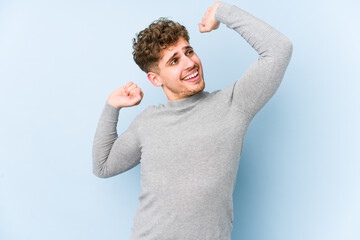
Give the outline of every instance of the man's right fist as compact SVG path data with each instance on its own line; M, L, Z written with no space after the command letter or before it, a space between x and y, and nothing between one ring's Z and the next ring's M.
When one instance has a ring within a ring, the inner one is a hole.
M136 87L138 86L132 82L129 82L124 86L113 91L109 96L107 102L111 105L117 108L128 107L134 106L139 104L141 101L144 95L140 88Z

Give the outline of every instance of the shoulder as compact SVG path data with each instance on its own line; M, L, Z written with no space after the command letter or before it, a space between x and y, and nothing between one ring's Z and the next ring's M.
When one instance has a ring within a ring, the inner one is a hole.
M222 89L218 90L216 90L210 93L209 96L211 98L219 100L220 99L228 99L233 93L234 88L235 84L236 83L232 83L232 84Z
M150 115L151 115L157 111L156 106L151 105L147 107L135 117L134 121L141 123L143 121L148 119Z
M216 106L219 109L224 109L231 108L233 99L234 89L236 82L222 89L216 90L210 93L207 98L206 103L207 103L214 107Z

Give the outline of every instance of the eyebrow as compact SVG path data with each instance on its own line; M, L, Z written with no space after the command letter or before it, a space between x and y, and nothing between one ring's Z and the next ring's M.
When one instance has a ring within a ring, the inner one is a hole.
M168 62L167 60L166 65L169 64L170 61L180 53L176 52L168 59ZM183 49L188 50L188 49L192 49L192 47L188 45L188 46L183 47Z
M167 66L171 60L178 55L178 52L175 52L168 60L166 63Z

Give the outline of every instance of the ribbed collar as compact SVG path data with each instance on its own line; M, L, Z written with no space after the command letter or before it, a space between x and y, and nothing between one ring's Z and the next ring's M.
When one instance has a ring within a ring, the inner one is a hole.
M208 95L210 93L206 91L201 91L189 97L182 99L170 101L169 99L164 105L166 108L180 108L194 105L195 104L201 99Z

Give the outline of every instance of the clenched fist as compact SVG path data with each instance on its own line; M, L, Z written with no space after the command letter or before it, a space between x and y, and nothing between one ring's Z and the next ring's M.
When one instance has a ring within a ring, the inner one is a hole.
M217 8L221 3L222 2L218 1L214 3L213 6L209 7L206 12L203 18L202 17L202 22L198 24L199 28L199 31L202 33L209 32L218 28L220 24L220 23L215 20L215 13Z
M117 108L128 107L134 106L139 104L140 103L142 99L144 94L138 86L132 82L129 82L124 86L113 91L109 96L107 102L111 105Z

